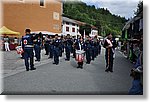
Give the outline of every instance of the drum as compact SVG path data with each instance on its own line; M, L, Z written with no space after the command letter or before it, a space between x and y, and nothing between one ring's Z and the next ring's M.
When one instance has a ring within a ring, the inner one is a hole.
M16 49L16 50L18 54L22 54L24 52L21 46L17 46Z
M76 53L76 61L81 62L85 61L84 60L85 51L81 50L77 50Z

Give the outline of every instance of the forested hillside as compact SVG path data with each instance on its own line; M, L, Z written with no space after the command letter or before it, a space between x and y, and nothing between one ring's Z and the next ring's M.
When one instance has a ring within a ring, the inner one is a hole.
M64 2L63 5L63 16L64 16L74 19L84 22L85 22L89 25L93 25L97 27L99 32L99 35L105 36L106 34L111 33L115 35L120 35L121 33L121 31L124 25L127 20L123 17L118 16L111 14L109 10L102 8L95 8L95 6L90 6L85 3L80 1L81 2ZM86 27L82 27L80 28L84 28Z

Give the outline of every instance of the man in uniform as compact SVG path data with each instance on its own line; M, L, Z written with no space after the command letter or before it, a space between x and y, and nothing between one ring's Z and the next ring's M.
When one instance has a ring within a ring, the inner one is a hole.
M87 37L87 39L84 46L85 46L86 58L87 62L85 63L90 64L91 60L91 56L92 50L91 51L92 48L90 40L90 37Z
M41 53L42 43L42 38L40 37L40 33L37 38L37 39L34 40L35 45L34 46L35 50L35 54L36 60L34 61L40 61L41 57Z
M72 39L71 39L69 34L67 34L67 38L65 42L64 41L65 45L66 57L66 59L64 60L69 61L70 60L70 56L71 50L73 44Z
M54 38L53 40L52 36L50 36L49 45L49 58L53 58L54 53L53 55L54 50L53 52L54 48L53 44Z
M113 54L114 54L112 40L112 34L108 34L107 39L105 39L104 46L106 49L105 55L106 63L106 70L104 71L109 72L107 71L113 72Z
M30 29L26 29L25 31L26 35L22 38L22 44L24 52L24 57L26 69L26 71L29 71L29 64L28 60L30 57L30 70L34 70L37 68L34 68L34 58L33 47L34 49L33 42L33 36L30 34L31 30Z
M62 57L63 49L63 45L64 47L63 42L63 36L61 36L60 39L59 52L60 50L59 56Z
M91 46L93 47L91 49L92 51L91 55L93 62L95 58L95 51L94 44L94 40L92 38L91 42Z
M95 59L98 55L98 43L97 36L95 36L93 40L94 46L94 57Z
M99 38L98 43L98 53L100 56L101 52L101 42Z
M44 43L46 53L45 54L45 55L49 55L49 38L47 34L45 37L45 45Z
M58 38L58 34L56 34L55 37L55 39L53 43L54 47L54 63L52 63L58 65L59 63L59 56L60 52L59 48L60 44L60 40Z
M76 56L76 46L77 40L74 36L72 40L73 42L73 58L77 57Z

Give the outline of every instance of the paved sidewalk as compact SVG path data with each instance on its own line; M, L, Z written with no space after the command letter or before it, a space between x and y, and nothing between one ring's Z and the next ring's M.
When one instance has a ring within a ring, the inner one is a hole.
M3 77L7 77L8 76L13 75L20 72L25 71L24 59L21 59L21 55L17 54L17 52L15 51L11 51L5 52L7 51L1 51L1 58L3 62L2 63L3 69L2 67L3 71ZM48 59L49 56L45 55L45 51L44 48L41 52L41 61L39 62L34 62L35 66L36 67L41 65L46 64L53 61L53 59ZM35 56L34 58L36 59Z

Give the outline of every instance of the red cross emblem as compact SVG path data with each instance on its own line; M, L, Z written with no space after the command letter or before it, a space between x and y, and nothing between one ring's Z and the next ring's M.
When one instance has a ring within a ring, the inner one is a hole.
M27 44L27 40L24 40L24 44L26 45Z

